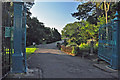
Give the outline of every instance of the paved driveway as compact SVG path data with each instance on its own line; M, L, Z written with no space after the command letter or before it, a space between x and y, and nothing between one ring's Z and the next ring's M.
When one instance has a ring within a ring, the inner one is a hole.
M40 72L40 74L39 74L41 78L114 78L118 75L117 74L105 72L93 66L93 62L86 59L83 59L79 57L76 57L68 55L56 49L54 49L51 45L51 49L50 50L50 45L48 49L47 47L48 45L44 45L45 48L42 48L42 47L34 53L28 61L28 64L30 69L39 68ZM55 48L55 43L54 45L52 44ZM40 48L40 45L39 46Z

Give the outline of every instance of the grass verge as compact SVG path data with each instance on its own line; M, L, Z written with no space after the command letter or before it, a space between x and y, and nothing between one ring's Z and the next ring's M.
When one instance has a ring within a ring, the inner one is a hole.
M31 45L33 46L28 46L26 49L26 58L27 58L33 53L34 53L37 48L36 47L36 46Z

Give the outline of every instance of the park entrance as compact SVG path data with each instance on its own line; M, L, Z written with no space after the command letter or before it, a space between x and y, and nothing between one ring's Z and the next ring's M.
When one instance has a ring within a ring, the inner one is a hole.
M23 2L15 2L13 3L14 7L12 8L8 8L10 3L8 2L4 2L2 6L3 7L2 24L2 70L3 74L1 75L5 76L8 72L17 73L22 73L27 72L26 66L27 68L26 61L26 4ZM116 18L110 23L101 27L100 26L99 39L99 50L98 54L99 58L100 58L110 63L110 66L114 69L118 69L119 64L118 61L119 58L118 58L120 50L120 44L119 46L120 40L120 35L119 33L120 29L119 25L118 12L116 15ZM12 13L9 12L10 9L13 9L14 12ZM13 15L14 13L14 17ZM106 31L107 30L109 31Z

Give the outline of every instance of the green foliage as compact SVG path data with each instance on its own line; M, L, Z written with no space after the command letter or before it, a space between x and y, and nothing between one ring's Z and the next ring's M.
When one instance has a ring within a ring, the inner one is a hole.
M61 52L63 50L61 47Z
M98 37L98 30L99 30L98 26L94 25L95 24L91 24L88 22L83 20L80 22L76 22L68 24L63 28L62 32L62 36L65 37L69 38L68 43L74 42L75 43L78 45L81 43L83 43L87 42L88 39L92 38L97 39Z
M74 42L70 42L70 44L69 42L67 46L76 46L78 45Z
M77 54L78 52L77 48L78 47L74 46L72 48L72 54Z
M79 47L81 51L82 50L89 50L90 48L90 44L81 43Z
M61 40L61 35L58 31L57 29L53 28L52 29L48 27L45 27L44 24L45 23L39 22L40 21L36 18L38 17L31 17L33 18L29 17L33 14L30 12L30 10L34 4L35 3L29 2L26 3L27 7L27 26L28 24L27 32L27 46L32 45L33 42L37 43L35 44L40 44L45 42L48 43L49 43Z
M68 43L66 40L65 38L63 44L66 46Z
M97 26L99 27L104 24L106 24L106 18L103 14L103 16L99 16L98 19ZM110 18L110 16L107 17ZM110 22L110 20L107 21Z
M94 46L94 50L97 50L98 48L98 41Z
M77 10L77 12L72 13L72 16L78 19L78 20L82 20L80 19L85 20L85 19L92 24L96 24L98 20L96 19L100 16L105 15L105 13L104 8L105 10L104 2L100 3L102 2L85 2L83 3L78 5ZM113 18L116 11L116 10L119 11L120 11L120 7L119 9L120 5L120 1L116 3L115 2L111 2L110 4L110 8L108 12L107 11L108 15L108 17L109 15L111 20Z
M38 49L34 46L30 46L26 48L26 56L27 58Z
M97 41L98 41L98 37L99 29L100 26L106 23L106 19L104 15L103 16L99 16L98 20L97 25L93 24L91 24L87 21L81 20L83 21L71 23L66 25L63 29L62 32L62 36L68 38L69 38L67 42L68 42L68 45L73 45L71 44L76 45L76 44L79 45L82 43L86 43L88 39L92 39L92 38L96 40ZM110 16L107 17L110 18ZM107 21L110 22L110 20Z
M77 8L78 12L72 13L72 16L78 19L78 20L88 18L90 16L92 15L88 12L94 12L96 10L92 8L95 8L95 4L91 2L84 2L86 3L79 4Z
M61 40L61 35L58 31L57 29L53 28L52 29L48 27L45 27L44 24L45 23L39 22L39 20L35 17L31 18L29 18L27 22L28 27L27 30L27 46L30 45L32 45L33 41L34 42L37 44L45 43L49 43Z
M73 36L72 38L67 40L69 46L75 46L76 45L77 47L76 40Z

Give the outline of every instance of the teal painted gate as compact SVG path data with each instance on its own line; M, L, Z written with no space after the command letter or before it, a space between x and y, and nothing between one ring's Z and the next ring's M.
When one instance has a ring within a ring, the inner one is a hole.
M10 8L9 4L11 3L7 2L3 2L2 5L2 29L1 27L2 33L2 76L4 77L10 72L11 68L11 59L13 47L12 45L14 44L12 44L13 40L12 41L13 37L11 36L12 30L12 25L13 27L12 21L13 23L12 17L10 13L10 11L9 6Z
M103 25L99 28L99 42L98 57L103 60L104 60L110 64L109 68L110 67L114 69L118 69L120 67L118 59L119 61L119 58L118 58L120 54L120 49L119 51L120 47L120 34L119 30L120 32L120 27L119 22L120 22L118 17L118 13L116 11L115 19L110 22L110 23Z
M10 2L3 2L2 5L2 29L1 27L2 35L2 76L5 77L9 72L16 73L23 73L27 72L26 57L26 18L27 20L26 16L26 12L27 10L26 3L24 2L13 2L13 6L10 6Z

